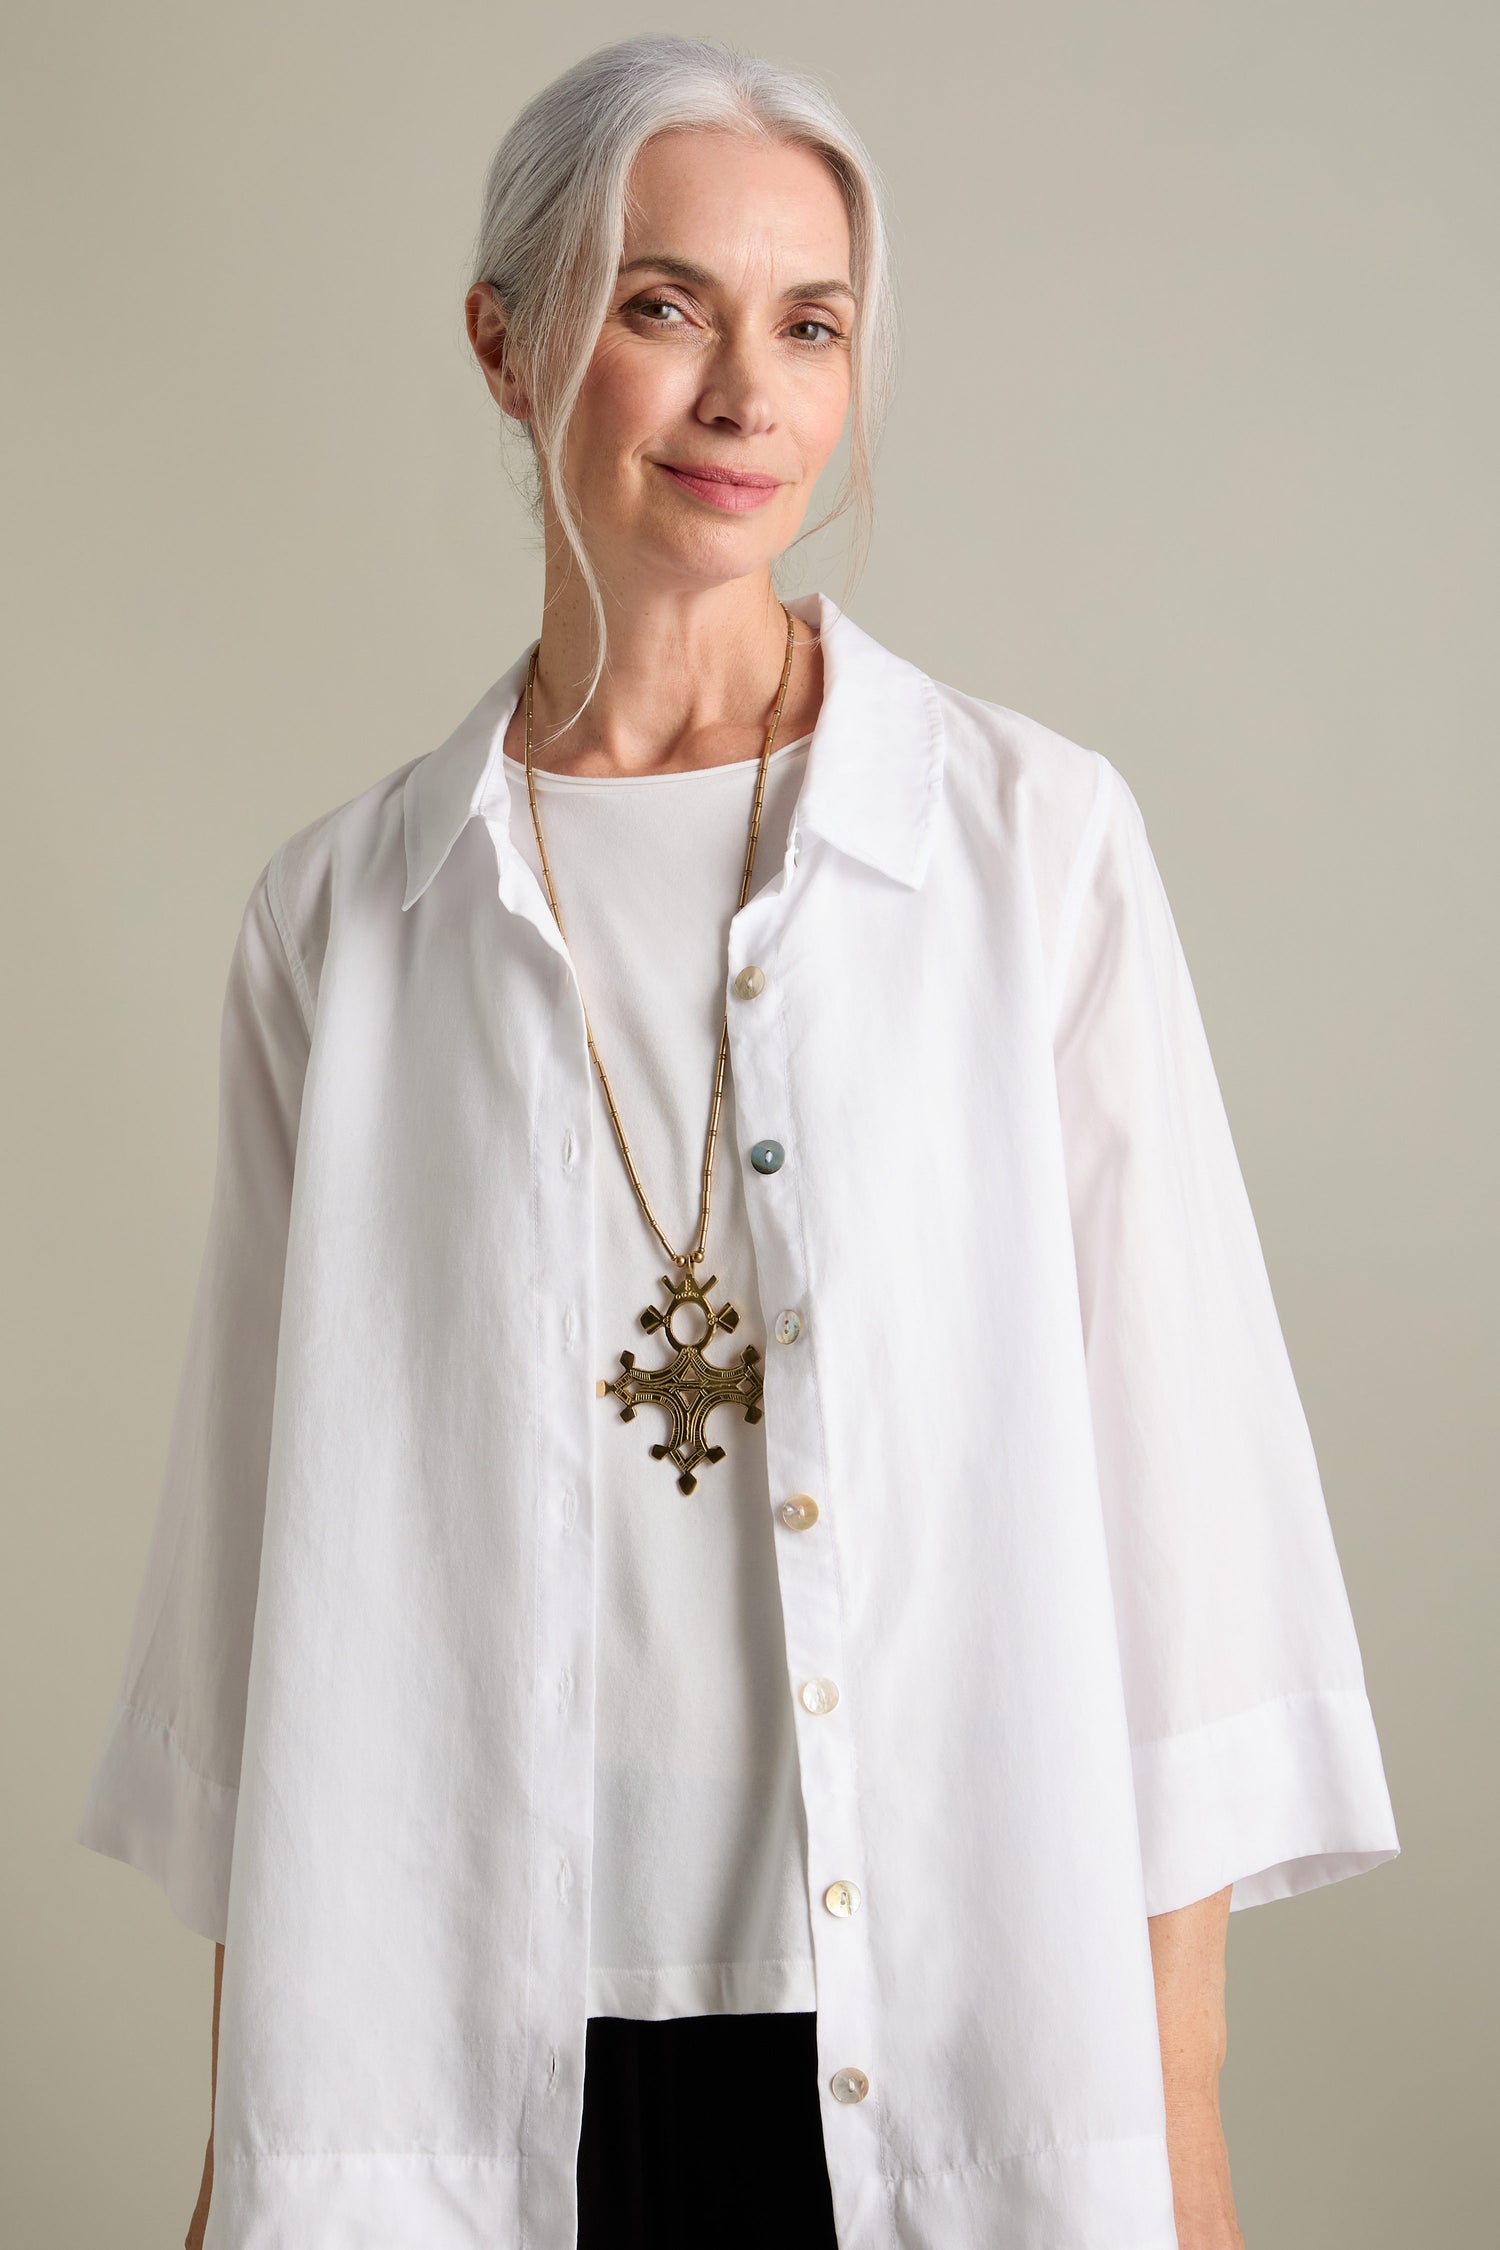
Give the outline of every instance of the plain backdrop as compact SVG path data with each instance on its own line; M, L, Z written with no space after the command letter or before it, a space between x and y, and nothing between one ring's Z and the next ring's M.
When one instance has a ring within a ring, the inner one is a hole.
M1496 426L1498 16L1479 0L1023 0L1009 7L826 5L544 9L336 0L10 0L4 38L6 683L4 821L7 1293L4 1562L0 2236L20 2250L172 2250L188 2224L207 2130L212 1954L140 1876L68 1840L116 1686L159 1480L211 1185L218 1009L237 920L257 871L284 835L441 739L537 631L540 557L461 318L487 159L519 104L583 51L641 29L711 31L820 74L867 138L892 192L904 334L902 382L878 469L880 532L850 613L926 670L1103 750L1140 798L1189 957L1318 1455L1363 1648L1404 1854L1379 1872L1233 1918L1224 2105L1250 2250L1391 2250L1480 2240L1493 2212L1494 1555ZM843 592L841 547L824 537L787 589Z

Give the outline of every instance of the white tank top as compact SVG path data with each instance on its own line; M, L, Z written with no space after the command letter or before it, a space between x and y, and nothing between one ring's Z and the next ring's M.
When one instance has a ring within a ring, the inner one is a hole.
M642 2019L815 2007L806 1848L766 1465L765 1428L729 1406L714 1411L706 1432L726 1458L699 1465L693 1493L679 1491L675 1466L648 1450L668 1434L666 1414L645 1404L627 1424L613 1398L596 1400L596 1752L588 2013ZM634 778L535 774L541 820L561 920L592 1029L645 1193L674 1250L696 1238L704 1139L725 1002L729 924L736 910L759 759L722 766ZM615 1377L625 1348L650 1367L666 1354L639 1322L669 1265L629 1182L599 1081L591 1067L595 1151L596 1377ZM713 1359L736 1359L747 1342L767 1356L744 1192L742 1137L757 1138L761 1121L737 1119L731 1064L726 1065L704 1267L741 1315L738 1329L709 1348ZM808 752L806 737L771 753L750 896L778 880ZM505 758L514 840L541 880L523 762Z

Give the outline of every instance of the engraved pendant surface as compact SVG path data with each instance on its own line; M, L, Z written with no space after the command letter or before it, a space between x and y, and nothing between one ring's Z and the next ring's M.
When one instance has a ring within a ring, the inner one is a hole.
M705 1422L716 1406L742 1406L747 1424L761 1420L763 1384L755 1346L744 1346L737 1364L712 1365L703 1354L718 1331L733 1332L740 1318L735 1307L727 1302L716 1311L706 1297L717 1276L700 1285L690 1272L659 1277L669 1301L665 1309L649 1305L640 1316L642 1328L663 1331L674 1355L662 1368L641 1368L630 1351L620 1352L621 1373L612 1380L599 1379L596 1394L620 1399L620 1419L630 1422L641 1404L659 1405L669 1415L669 1439L651 1446L652 1457L675 1463L679 1488L686 1494L696 1489L695 1469L703 1462L716 1463L724 1458L725 1447L706 1443ZM694 1321L700 1332L691 1336L681 1333Z

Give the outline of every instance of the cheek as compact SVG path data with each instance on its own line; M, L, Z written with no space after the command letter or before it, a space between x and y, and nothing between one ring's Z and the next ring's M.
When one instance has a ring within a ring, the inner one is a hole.
M809 384L794 410L794 424L802 457L810 467L821 468L836 449L847 418L850 401L850 384L846 368L826 381Z
M639 447L661 431L681 410L685 370L671 366L665 353L635 352L622 348L598 353L586 374L575 413L576 423L587 428L589 449L596 459L606 459Z

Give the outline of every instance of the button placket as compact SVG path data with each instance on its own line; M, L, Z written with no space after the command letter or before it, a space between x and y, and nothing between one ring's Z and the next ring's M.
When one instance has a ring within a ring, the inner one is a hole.
M813 1339L816 1310L808 1294L806 1222L794 1133L784 1143L765 1138L748 1147L747 1211L769 1341L767 1455L776 1529L788 1535L776 1544L789 1686L799 1731L799 1770L812 1870L813 1937L820 1996L820 2076L832 2099L853 2111L865 2103L878 2062L879 2021L857 1882L829 1871L862 1869L865 1855L856 1787L852 1702L841 1703L844 1621L833 1532L825 1528L816 1540L793 1537L821 1523L820 1501L801 1487L827 1478L824 1424L812 1386L821 1358ZM794 1088L789 1084L785 990L775 984L783 922L800 910L800 893L765 893L732 924L729 1027L737 1109L742 1117L796 1122ZM858 2130L851 2124L837 2132L840 2145ZM875 2103L857 2112L868 2120Z
M588 1330L592 1265L589 1201L589 1059L585 1038L558 1039L557 1025L571 1016L568 985L560 978L550 997L553 1065L542 1085L533 1154L538 1187L537 1271L547 1277L551 1331L538 1339L539 1383L533 1409L547 1432L555 1479L539 1490L532 1518L538 1592L531 1629L534 1727L550 1785L536 1800L529 1841L532 1893L538 1904L532 1935L539 1998L535 2023L540 2083L553 2095L576 2099L583 2065L582 2044L568 1998L587 1974L592 1813L593 1543L580 1529L588 1525L592 1503L592 1420L576 1367Z

